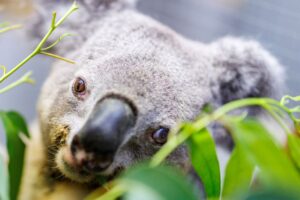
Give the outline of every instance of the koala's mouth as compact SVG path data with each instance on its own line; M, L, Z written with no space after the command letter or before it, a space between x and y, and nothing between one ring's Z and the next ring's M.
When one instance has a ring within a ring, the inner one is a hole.
M113 179L121 173L124 169L124 167L117 167L104 170L101 172L90 171L90 170L85 168L80 165L76 159L72 154L68 147L62 147L57 153L55 160L56 165L59 171L67 178L74 181L81 183L91 183L95 182L99 179L103 180L103 178L108 181ZM83 157L87 155L81 155Z
M68 147L62 147L57 153L56 157L55 158L55 162L58 169L64 176L74 181L79 182L85 183L86 182L90 182L95 178L95 174L93 174L82 168L77 164L75 159L72 155Z

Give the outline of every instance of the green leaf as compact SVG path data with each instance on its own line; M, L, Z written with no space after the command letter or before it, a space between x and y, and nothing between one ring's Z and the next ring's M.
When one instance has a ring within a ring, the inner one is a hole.
M299 192L288 192L281 189L283 188L275 188L271 190L261 190L253 192L252 192L249 194L244 198L242 199L249 200L299 200Z
M27 124L23 117L18 113L13 111L9 111L11 112L6 112L6 114L10 119L13 123L16 128L22 133L25 134L29 139L30 137L29 132L27 126Z
M220 170L214 141L211 135L207 129L203 129L199 131L194 133L193 133L187 142L188 146L189 146L191 159L194 169L201 179L204 186L205 191L207 198L216 198L220 196ZM192 129L189 129L187 125L182 131L192 131Z
M125 197L126 200L134 200L139 199L148 200L170 200L168 199L177 200L194 200L198 199L195 194L193 187L181 173L174 169L169 167L162 166L154 168L142 165L143 166L136 167L128 171L125 175L121 181L121 183L127 187L127 194Z
M293 135L289 134L288 137L288 146L289 152L291 156L291 157L295 164L299 171L300 169L300 139L297 135Z
M260 122L256 120L252 119L247 119L239 122L232 120L227 124L230 128L234 138L235 142L242 148L249 160L251 160L254 164L258 166L262 173L261 173L263 180L270 184L274 186L279 185L285 189L294 188L300 187L300 179L299 175L292 162L288 158L284 152L274 140L270 134Z
M0 112L0 116L2 119L6 134L7 142L7 147L9 158L9 163L8 167L9 175L10 195L10 199L13 200L17 199L17 196L19 191L21 180L23 168L24 158L25 145L20 138L20 133L22 133L29 137L28 130L25 121L22 116L15 112Z
M7 166L4 159L0 153L0 178L1 176L0 181L0 199L3 200L9 200L8 193L9 193L8 186L8 181Z
M234 150L233 151L226 167L225 177L223 185L222 197L232 197L238 194L237 193L237 192L241 193L242 192L246 192L248 189L252 179L252 177L254 170L254 166L252 162L248 159L247 155L239 145L236 145Z

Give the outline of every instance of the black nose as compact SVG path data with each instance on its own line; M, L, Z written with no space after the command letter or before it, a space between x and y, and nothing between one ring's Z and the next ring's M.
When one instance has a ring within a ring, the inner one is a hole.
M71 145L71 149L74 156L76 159L76 152L83 151L94 159L84 159L93 161L93 166L102 166L103 169L112 162L114 155L124 140L125 137L131 128L134 126L136 119L135 113L132 107L125 100L114 98L107 98L97 103L90 116L84 126L78 134L74 138Z

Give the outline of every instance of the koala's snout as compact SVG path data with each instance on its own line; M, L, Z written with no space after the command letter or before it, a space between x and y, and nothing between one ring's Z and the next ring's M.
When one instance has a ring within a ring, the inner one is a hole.
M89 118L81 130L73 139L71 146L72 153L77 163L89 171L100 171L106 169L112 162L115 154L125 138L130 129L134 126L136 119L135 112L128 102L119 98L107 98L97 103Z

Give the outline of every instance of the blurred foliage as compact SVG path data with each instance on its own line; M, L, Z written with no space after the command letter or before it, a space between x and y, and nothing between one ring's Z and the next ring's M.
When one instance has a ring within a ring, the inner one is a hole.
M237 145L236 143L235 147L227 164L223 186L222 197L229 197L237 191L241 193L245 192L247 191L252 179L253 174L255 165L248 159L247 154L238 143Z
M288 141L289 153L298 170L299 172L300 170L300 138L296 135L288 135Z
M198 199L193 190L193 187L190 182L188 182L181 172L166 166L160 166L155 168L151 168L147 165L143 166L143 165L128 171L122 178L121 184L123 184L127 192L125 196L125 200L146 199L150 200L153 199L159 200L170 199L177 199L194 200ZM177 189L170 192L170 186Z
M0 112L0 118L2 119L6 134L7 142L7 149L9 158L8 167L8 171L10 175L9 177L10 191L10 199L16 199L19 191L22 174L23 167L24 161L24 155L25 145L21 139L19 134L24 134L28 139L29 134L26 123L21 115L15 112ZM6 178L2 179L6 181Z
M190 155L192 163L196 172L201 179L208 198L215 198L219 197L221 189L221 181L219 164L217 155L214 141L210 132L206 128L201 130L191 135L191 136L187 142L190 150ZM187 124L182 131L189 131Z

